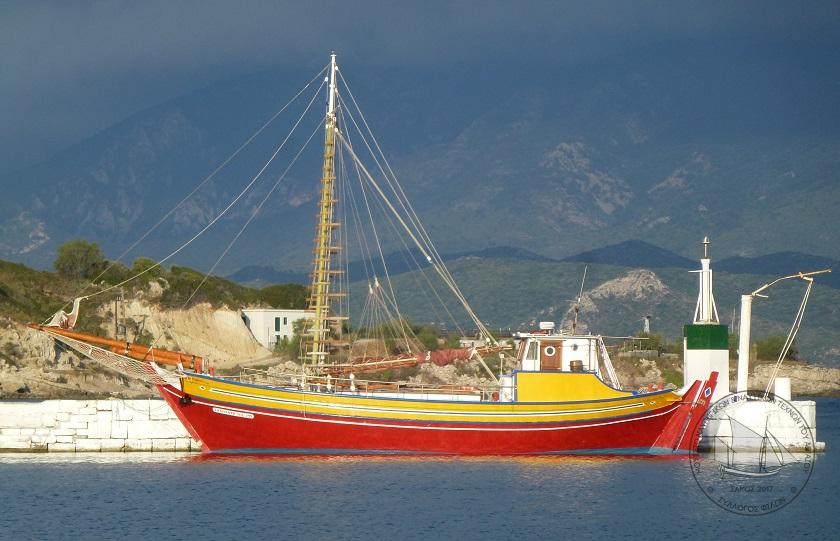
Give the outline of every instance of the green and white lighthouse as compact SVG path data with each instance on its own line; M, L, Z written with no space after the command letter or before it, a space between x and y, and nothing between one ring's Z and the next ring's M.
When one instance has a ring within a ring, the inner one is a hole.
M703 239L703 257L701 261L701 270L696 271L699 275L699 293L693 323L684 326L684 386L690 385L696 380L706 380L713 371L718 372L718 383L711 400L716 400L729 394L729 371L728 326L720 324L713 294L713 274L710 266L709 247L710 243L707 236Z

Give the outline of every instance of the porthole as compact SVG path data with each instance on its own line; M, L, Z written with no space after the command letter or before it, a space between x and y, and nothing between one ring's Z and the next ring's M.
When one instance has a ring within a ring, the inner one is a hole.
M552 357L556 354L556 350L554 346L547 346L544 350L544 354L549 357Z
M573 343L572 348L573 351L577 351L578 349L578 345Z

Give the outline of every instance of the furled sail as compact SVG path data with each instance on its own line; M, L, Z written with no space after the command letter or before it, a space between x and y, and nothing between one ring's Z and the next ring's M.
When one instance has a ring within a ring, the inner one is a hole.
M73 332L67 329L59 329L52 326L44 326L30 323L29 327L46 332L55 338L59 337L74 341L71 345L75 346L75 342L97 346L100 349L139 361L146 362L152 362L185 368L201 372L206 368L202 357L129 342L110 339L95 335Z
M63 310L59 310L56 314L53 315L50 321L46 326L51 327L59 327L63 329L72 329L76 323L79 313L80 302L85 297L79 297L73 300L73 307L70 313L64 312Z

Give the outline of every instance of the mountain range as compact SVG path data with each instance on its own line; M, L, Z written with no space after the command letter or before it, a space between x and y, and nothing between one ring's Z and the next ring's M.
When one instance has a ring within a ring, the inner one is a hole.
M465 255L490 250L514 250L550 261L601 256L610 264L652 267L655 258L666 267L691 268L696 260L700 238L711 236L718 270L754 268L763 273L775 272L780 258L811 266L840 259L840 230L835 209L840 203L840 92L831 53L802 46L767 51L768 44L743 44L742 53L720 61L716 47L672 42L562 69L541 65L483 65L435 70L358 70L341 66L440 253ZM48 268L60 243L79 237L99 242L109 258L118 256L206 177L313 75L295 72L250 74L221 82L142 111L42 163L0 178L0 257ZM255 266L292 273L278 281L298 280L309 270L321 150L309 147L243 236L214 271L246 281ZM207 225L255 175L297 116L290 110L234 159L189 199L131 254L161 258ZM309 130L292 137L286 162L274 164L260 183L215 226L171 261L207 270L260 201ZM619 262L591 248L618 244L626 253ZM656 254L622 242L640 239L668 251ZM385 245L387 252L396 252L398 244Z
M630 240L587 251L557 261L520 248L500 246L481 250L443 254L444 261L454 261L465 258L547 263L582 263L644 269L684 269L693 270L699 268L699 261L690 259L644 241ZM831 269L836 272L820 276L819 283L840 290L840 261L796 252L780 252L757 257L734 256L713 261L713 269L718 272L747 275L780 276L825 269ZM261 286L268 284L287 283L308 284L309 273L275 269L269 266L247 266L227 276L232 280L246 285ZM417 266L410 262L422 259L418 252L412 252L413 257L400 253L393 253L385 256L385 265L392 276L417 270ZM363 261L354 261L346 267L351 280L365 279L367 275ZM698 244L697 257L701 251Z

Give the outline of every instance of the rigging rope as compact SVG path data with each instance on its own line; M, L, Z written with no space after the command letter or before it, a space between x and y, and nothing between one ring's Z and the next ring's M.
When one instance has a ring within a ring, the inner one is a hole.
M346 81L339 71L343 82L360 117L378 152L390 173L386 173L376 155L371 148L354 117L346 106L347 113L357 130L362 136L362 140L381 172L388 186L395 195L398 203L406 213L408 221L413 225L417 234L409 233L424 255L433 266L450 289L464 306L480 332L490 344L498 344L486 327L477 318L434 245L407 197L371 130ZM400 221L404 228L409 231L405 223L385 196L381 189L367 170L362 166L363 170ZM344 144L350 146L350 151L357 163L361 165L360 161L347 140L342 137ZM417 240L418 235L423 240L422 244ZM343 132L337 132L341 138ZM345 102L339 97L342 104Z
M770 391L786 356L792 345L804 317L805 308L807 304L814 282L813 278L808 277L804 277L808 282L806 290L796 315L792 326L788 334L780 353L764 393L765 398L769 395Z
M371 230L373 234L374 240L382 266L385 279L387 285L391 296L389 299L393 305L399 318L402 319L401 313L396 302L395 294L380 240L378 231L376 227L371 208L366 191L364 188L365 184L361 182L361 174L359 170L358 164L354 162L356 173L358 177L364 203L367 213ZM407 345L409 340L405 330L405 325L400 324L400 330Z
M425 271L418 263L413 250L410 250L389 212L385 208L379 197L367 196L367 190L371 189L365 181L357 163L353 162L355 172L369 224L381 264L389 297L380 286L373 268L373 255L366 235L362 234L360 224L362 223L354 190L350 186L342 145L338 145L339 179L344 198L350 202L351 212L354 218L354 228L362 254L362 261L369 288L369 293L363 308L359 324L370 329L379 339L384 340L384 330L387 326L395 337L401 337L409 350L418 350L419 341L413 330L406 324L396 299L396 294L388 264L383 251L380 232L377 228L371 204L371 198L376 204L376 209L386 220L386 224L394 234L410 257L414 264L414 268L419 270L434 294L449 316L455 327L460 330L457 320L443 301ZM432 304L423 284L414 276L417 281L417 289L422 292L428 303ZM346 107L339 107L341 125L345 124L344 112ZM393 307L394 312L389 312L388 305ZM411 267L410 263L403 253L406 263ZM440 319L436 309L432 308L436 316ZM350 227L343 230L348 232ZM349 134L345 134L349 140Z
M411 229L387 197L379 185L360 160L341 131L336 130L336 135L372 185L399 222L446 284L459 300L479 330L490 344L497 345L496 341L475 313L455 283L442 261L435 261L419 241L416 234ZM480 356L478 357L482 365L494 381L499 381Z
M276 181L272 187L252 212L248 219L227 246L223 252L218 258L189 297L181 308L186 308L189 303L214 271L218 265L238 240L253 220L258 214L260 210L292 168L323 124L323 119L315 128L286 168Z
M102 294L106 292L122 286L156 268L179 253L219 221L253 186L258 180L284 147L294 133L296 129L307 113L317 97L324 84L323 81L309 102L306 108L290 131L268 160L259 171L235 198L214 218L207 225L181 246L152 266L119 283L84 297L85 299Z
M293 103L329 68L328 64L308 82L279 110L275 113L243 143L179 202L173 207L157 222L124 251L101 272L80 290L74 297L86 299L92 295L86 297L81 295L91 287L103 276L171 216L179 208L231 161L272 123ZM69 301L60 309L63 310L73 302Z
M342 81L360 118L384 163L390 175L385 172L376 155L369 146L364 135L362 139L391 189L397 197L398 201L408 216L409 220L418 232L428 249L436 258L452 282L453 286L457 289L457 285L446 267L443 263L443 259L437 251L429 235L425 229L407 197L375 136L369 126L364 115L354 97L347 81L343 78L343 74L339 72ZM348 113L360 135L362 133L353 116ZM495 339L487 332L486 337L491 343L495 343ZM483 330L483 326L479 325L479 330Z
M377 182L364 166L341 131L337 131L337 136L356 162L371 184L379 194L383 201L409 235L432 266L460 301L480 332L494 344L496 342L472 309L464 296L455 283L442 261L432 257L429 252L423 245L409 226L393 205Z

